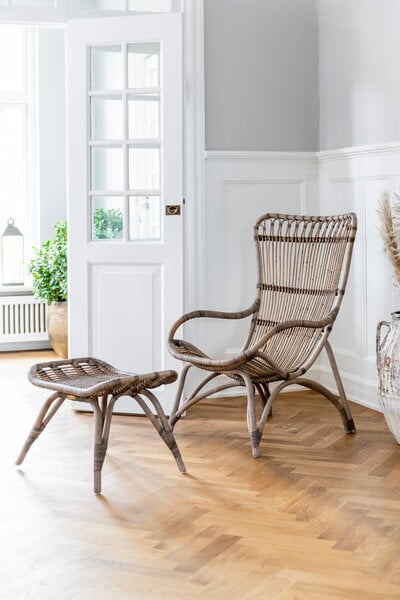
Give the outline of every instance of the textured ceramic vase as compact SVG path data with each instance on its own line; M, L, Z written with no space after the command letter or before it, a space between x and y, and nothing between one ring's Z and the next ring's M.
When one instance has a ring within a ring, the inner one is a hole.
M391 314L392 322L382 321L378 324L376 344L377 352L377 366L379 382L379 388L380 404L388 426L396 440L400 445L400 310Z
M67 302L60 302L58 303L49 304L47 308L47 329L51 346L56 353L63 358L68 358L68 335Z

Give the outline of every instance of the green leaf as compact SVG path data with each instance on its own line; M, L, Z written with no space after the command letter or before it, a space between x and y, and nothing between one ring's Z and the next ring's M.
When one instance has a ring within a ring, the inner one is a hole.
M49 303L66 301L68 292L67 279L67 225L65 221L60 221L55 224L55 236L43 243L39 248L34 249L34 256L27 267L33 279L33 292L36 297Z
M92 232L94 240L111 239L117 239L122 238L123 222L123 216L122 211L116 208L106 209L98 207L94 212L93 217L93 228Z

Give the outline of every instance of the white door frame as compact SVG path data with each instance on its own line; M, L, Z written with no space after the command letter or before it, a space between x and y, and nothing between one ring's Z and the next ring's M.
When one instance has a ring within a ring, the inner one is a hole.
M205 255L205 201L204 197L205 181L205 87L204 64L204 0L184 0L183 18L184 102L183 106L184 124L184 196L186 200L185 215L184 266L184 303L185 309L197 308L204 305ZM65 0L59 0L61 9L56 16L57 11L45 9L28 9L20 7L16 10L6 7L0 7L0 23L11 23L36 26L67 27L65 12Z
M205 293L205 84L204 61L204 0L185 0L185 8L183 16L183 27L184 47L183 52L184 70L184 190L186 201L186 211L184 251L185 257L184 274L184 300L185 310L189 310L204 307Z

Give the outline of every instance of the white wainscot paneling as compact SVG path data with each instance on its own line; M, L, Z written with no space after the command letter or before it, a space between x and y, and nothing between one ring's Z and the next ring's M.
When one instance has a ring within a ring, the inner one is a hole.
M377 204L383 189L400 193L400 143L385 145L345 149L318 153L208 153L206 162L205 239L205 307L226 310L236 310L248 306L254 299L256 262L251 229L255 221L262 213L271 212L314 214L337 214L352 211L356 212L359 224L352 265L346 293L331 339L349 398L364 405L379 409L375 363L375 331L378 320L390 318L390 312L398 307L389 267L378 231ZM201 342L210 352L231 354L240 349L248 323L217 324L209 320L203 327ZM325 357L321 357L311 374L334 391L334 381Z
M333 331L331 340L335 348L340 348L343 354L347 356L347 360L352 360L355 356L356 326L354 316L356 313L356 308L355 289L356 285L355 278L355 271L353 267L350 273L346 293L341 306L340 312ZM355 184L353 178L329 179L321 188L326 193L321 196L320 211L321 214L343 214L349 212L357 212L355 206Z
M383 246L378 229L377 204L383 190L398 191L400 145L367 148L349 149L319 153L320 167L320 212L328 214L354 210L358 217L358 229L349 281L345 297L331 340L349 398L359 403L379 410L377 386L375 347L375 336L377 321L388 318L395 307L395 297L388 261L383 252ZM321 382L334 390L334 382L325 358L319 362Z
M219 305L225 307L229 310L236 310L248 307L254 300L256 295L257 267L255 246L253 238L253 227L258 218L266 212L266 206L271 206L270 212L301 213L303 181L283 182L242 182L226 182L223 187L223 196L219 205L215 207L219 213L216 221L225 224L221 228L219 238L214 241L220 246L217 255L221 260L213 262L210 255L209 265L214 266L216 279L219 283L215 288L215 292L220 295ZM248 322L240 320L232 322L226 329L225 348L240 348L248 331Z
M246 308L251 305L256 296L257 266L253 234L253 227L258 218L265 213L317 214L318 210L318 164L315 153L277 152L209 152L206 157L205 232L205 254L204 258L205 304L205 308L228 311L234 311ZM231 355L239 351L245 339L249 324L249 320L228 322L224 321L204 320L197 336L199 342L208 352L218 355L226 354Z
M120 369L142 373L160 370L162 363L162 342L161 311L155 299L160 297L162 270L161 265L109 264L92 264L90 271L93 292L90 302L91 327L93 332L93 346L90 354L113 364ZM135 311L132 310L134 297L135 299Z

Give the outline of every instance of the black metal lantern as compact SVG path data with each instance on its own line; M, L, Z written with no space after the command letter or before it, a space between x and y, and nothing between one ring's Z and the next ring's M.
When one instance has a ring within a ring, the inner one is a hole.
M24 271L23 267L24 257L24 239L22 234L19 229L15 227L13 218L9 218L7 222L7 226L1 238L1 257L2 279L2 285L6 286L23 285L24 283Z

